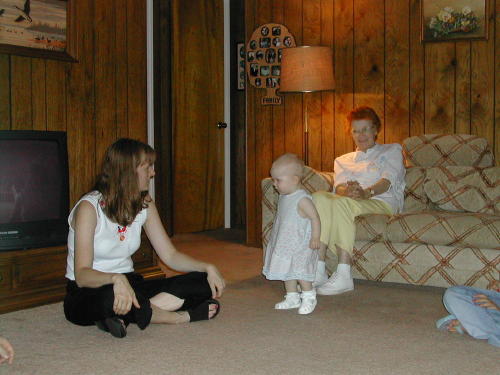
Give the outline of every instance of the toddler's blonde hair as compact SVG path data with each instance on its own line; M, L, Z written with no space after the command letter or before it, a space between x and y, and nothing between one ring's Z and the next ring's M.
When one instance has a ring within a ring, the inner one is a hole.
M290 153L285 153L276 159L273 163L271 168L271 172L277 169L286 169L287 172L302 179L304 172L304 163L296 154Z

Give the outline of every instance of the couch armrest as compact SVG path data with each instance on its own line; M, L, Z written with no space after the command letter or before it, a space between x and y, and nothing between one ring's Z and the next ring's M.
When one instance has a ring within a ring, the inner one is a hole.
M271 178L266 178L261 181L262 193L262 244L264 249L266 247L271 233L274 216L277 210L278 194L274 188ZM305 190L311 193L318 191L331 191L333 188L333 173L317 171L312 168L305 166L304 176L302 180L302 185Z
M278 198L278 192L274 189L272 179L268 177L262 180L261 184L262 190L262 245L264 249L266 248L272 228L274 216L276 212L277 208Z

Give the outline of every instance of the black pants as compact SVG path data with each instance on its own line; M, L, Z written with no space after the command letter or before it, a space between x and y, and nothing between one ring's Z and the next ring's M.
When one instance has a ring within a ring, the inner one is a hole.
M136 323L142 330L149 324L153 313L149 299L162 292L168 293L185 300L180 310L186 310L197 306L211 297L212 293L207 280L207 274L199 272L190 273L162 279L144 280L141 275L134 273L125 274L136 295L140 308L136 308L133 304L130 311L125 315L119 317L127 323ZM75 281L69 280L67 284L67 292L64 302L64 312L67 320L75 324L85 326L94 325L96 321L111 317L117 316L113 310L114 297L113 284L109 284L96 288L78 287Z

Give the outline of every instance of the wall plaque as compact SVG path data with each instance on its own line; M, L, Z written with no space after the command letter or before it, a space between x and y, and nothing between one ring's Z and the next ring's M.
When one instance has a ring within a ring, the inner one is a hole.
M284 25L273 23L267 23L256 28L247 44L246 53L246 70L249 81L253 87L266 89L266 94L262 99L261 104L266 105L280 105L283 99L275 93L280 87L281 64L282 50L285 48L296 47L295 40L293 36Z

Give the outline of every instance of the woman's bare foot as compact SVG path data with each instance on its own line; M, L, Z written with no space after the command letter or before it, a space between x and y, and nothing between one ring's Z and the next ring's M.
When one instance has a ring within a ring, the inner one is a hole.
M211 319L212 319L217 312L218 308L218 305L214 304L210 304L209 307L208 318Z
M193 322L203 320L209 320L214 318L220 311L220 305L218 301L214 299L210 299L206 301L191 309L186 310L188 311L190 318L190 322Z

